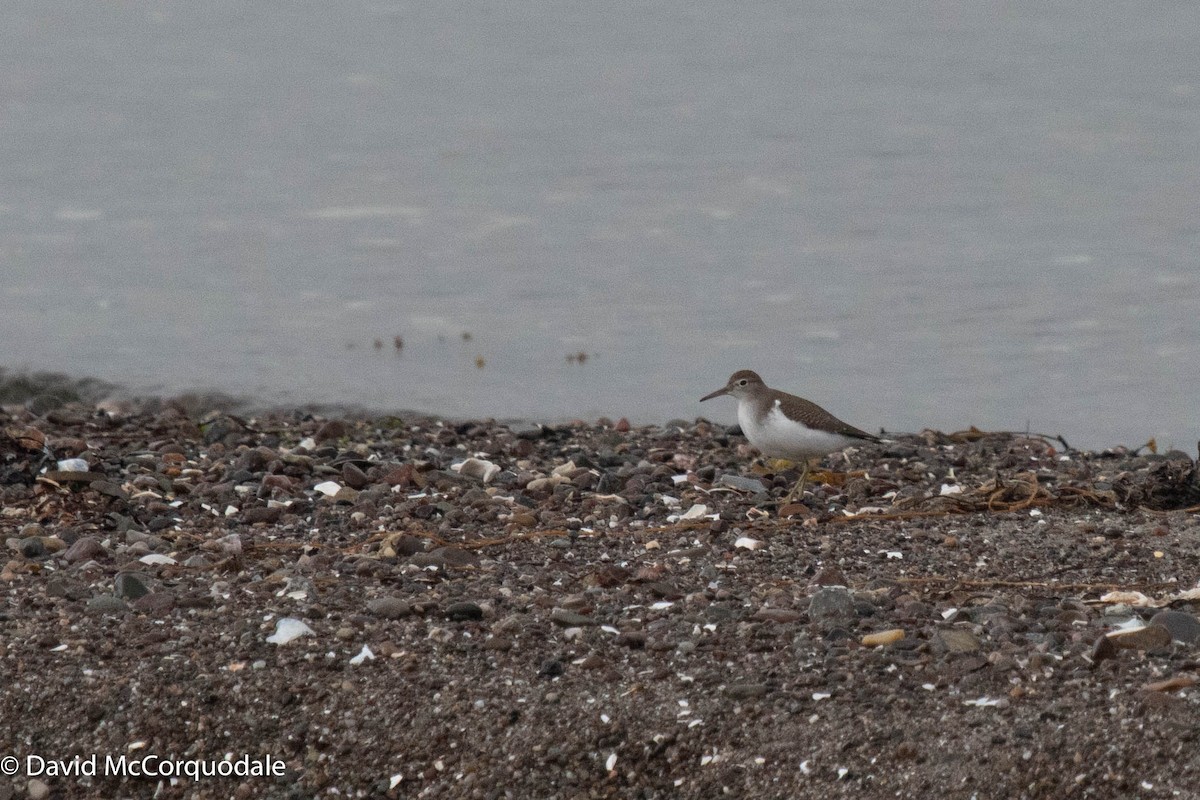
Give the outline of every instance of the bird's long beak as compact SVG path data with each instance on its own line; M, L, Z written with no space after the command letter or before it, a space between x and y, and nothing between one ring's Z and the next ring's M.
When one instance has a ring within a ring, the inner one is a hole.
M729 388L730 387L726 386L707 395L701 398L699 402L703 402L716 397L729 394Z

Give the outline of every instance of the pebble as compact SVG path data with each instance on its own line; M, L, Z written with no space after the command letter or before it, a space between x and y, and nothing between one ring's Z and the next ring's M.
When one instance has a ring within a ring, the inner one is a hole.
M50 787L44 782L36 778L28 779L26 786L26 792L29 800L46 800L50 793Z
M861 642L863 646L870 647L883 646L894 643L905 638L905 631L902 629L891 629L868 634L862 637Z
M647 641L647 634L642 631L628 631L618 634L615 640L615 644L633 649L645 649Z
M1114 646L1121 649L1154 650L1169 646L1172 641L1172 634L1163 626L1159 624L1153 624L1144 627L1120 630L1108 633L1105 638Z
M979 639L968 630L952 628L938 630L937 635L938 639L948 652L957 653L973 653L978 651L981 646Z
M560 676L565 672L565 668L562 662L556 659L552 659L543 662L540 666L537 674L542 677L555 677Z
M591 626L599 624L596 620L588 616L564 609L564 608L557 607L551 610L550 618L552 622L565 627Z
M445 610L446 616L453 621L458 621L479 620L483 618L483 609L477 604L473 602L464 601L450 604Z
M717 485L731 488L740 491L744 491L751 492L755 494L765 494L767 490L764 484L759 480L755 478L749 478L734 474L723 474L716 481Z
M849 587L849 582L841 570L836 567L830 566L821 568L814 577L810 580L810 585L817 586L830 586Z
M354 464L348 462L342 465L342 480L350 487L356 490L361 490L367 488L371 483L370 477Z
M764 683L736 683L726 686L725 693L730 697L736 700L742 700L765 696L769 691L768 685Z
M1186 644L1194 644L1200 640L1200 621L1193 614L1174 610L1163 610L1154 615L1150 621L1150 625L1160 625L1170 633L1173 640Z
M131 601L136 600L150 593L145 577L136 573L122 572L117 575L114 581L115 595Z
M500 466L492 462L476 458L469 458L460 463L454 465L450 468L463 476L476 479L485 484L489 483L501 470Z
M174 594L164 591L150 593L140 597L132 602L132 607L135 611L153 616L165 614L175 607L176 601Z
M84 536L73 543L63 554L63 560L70 564L107 557L107 552L101 544L94 537Z
M478 555L458 547L450 546L443 546L427 553L417 553L412 556L410 563L419 566L458 567L469 567L478 565L480 559Z
M127 603L121 598L109 595L102 595L91 598L87 603L87 609L92 613L111 614L122 613L128 610Z
M848 590L842 587L831 586L822 588L811 596L809 608L809 616L815 622L821 623L827 627L848 623L856 619L857 615L853 598Z
M373 599L367 605L367 610L373 615L387 619L399 619L410 615L413 610L409 603L397 597L390 596Z
M35 559L43 557L47 555L47 550L40 536L36 536L19 540L16 544L16 550L22 554L25 558L31 559Z

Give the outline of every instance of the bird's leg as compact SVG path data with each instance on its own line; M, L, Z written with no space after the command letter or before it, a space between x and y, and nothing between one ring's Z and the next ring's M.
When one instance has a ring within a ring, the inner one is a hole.
M802 496L801 492L805 483L810 470L811 460L805 459L800 477L784 499L784 505L789 504L798 496Z

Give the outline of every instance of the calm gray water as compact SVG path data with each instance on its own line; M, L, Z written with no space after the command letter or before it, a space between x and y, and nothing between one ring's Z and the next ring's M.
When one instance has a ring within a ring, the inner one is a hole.
M144 393L216 388L270 402L329 402L460 415L545 419L625 415L641 423L703 414L732 423L733 403L697 404L736 368L756 368L770 384L810 397L860 428L1032 428L1088 446L1158 442L1195 450L1200 356L1200 5L1028 1L985 7L951 3L637 2L132 2L112 4L27 0L7 3L0 44L0 365L100 377Z

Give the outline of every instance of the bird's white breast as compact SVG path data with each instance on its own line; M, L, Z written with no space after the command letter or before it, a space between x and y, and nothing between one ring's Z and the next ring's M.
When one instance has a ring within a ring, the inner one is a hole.
M761 422L756 417L752 403L739 401L738 412L739 423L748 440L766 456L794 460L813 458L848 447L857 441L853 438L810 428L785 416L776 402Z

